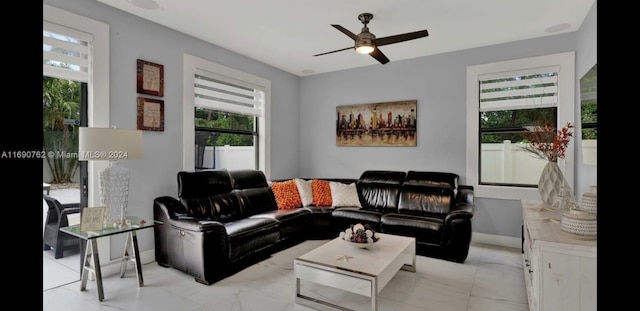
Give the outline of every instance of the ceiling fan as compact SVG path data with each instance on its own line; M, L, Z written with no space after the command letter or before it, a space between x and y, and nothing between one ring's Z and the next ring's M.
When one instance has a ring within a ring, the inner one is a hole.
M358 18L364 25L360 33L356 35L340 25L334 24L331 25L354 40L354 47L349 47L332 51L314 55L312 56L319 56L346 50L354 48L358 53L370 55L382 64L387 64L389 60L377 47L392 44L420 38L428 36L427 30L423 30L414 32L378 38L374 34L370 33L367 25L373 17L373 14L369 13L363 13L358 16Z

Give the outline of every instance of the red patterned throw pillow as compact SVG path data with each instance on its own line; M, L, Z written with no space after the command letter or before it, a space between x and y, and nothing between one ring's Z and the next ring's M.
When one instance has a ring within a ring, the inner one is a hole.
M330 184L328 180L322 180L314 179L311 184L312 188L313 198L313 205L318 206L332 206L332 200Z
M278 209L291 209L303 206L301 200L295 180L288 180L281 182L272 182L271 187L275 197L277 203Z

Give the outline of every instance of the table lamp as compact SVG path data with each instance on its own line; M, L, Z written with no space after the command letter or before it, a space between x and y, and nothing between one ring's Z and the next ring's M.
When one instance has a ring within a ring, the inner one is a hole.
M142 138L142 131L136 130L109 128L79 127L78 161L109 161L109 166L99 172L99 178L100 200L101 206L107 208L104 227L115 226L126 226L126 212L128 200L129 182L129 169L118 165L118 161L122 160L141 159L143 155Z

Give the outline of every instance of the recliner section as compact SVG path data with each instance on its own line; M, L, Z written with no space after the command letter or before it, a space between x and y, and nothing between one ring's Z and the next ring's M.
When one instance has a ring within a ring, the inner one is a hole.
M471 220L473 216L473 198L468 197L472 191L467 185L464 190L458 189L458 175L453 173L409 171L402 187L397 211L385 214L381 220L381 231L386 233L411 236L416 237L417 253L459 262L464 262L467 256L472 233Z

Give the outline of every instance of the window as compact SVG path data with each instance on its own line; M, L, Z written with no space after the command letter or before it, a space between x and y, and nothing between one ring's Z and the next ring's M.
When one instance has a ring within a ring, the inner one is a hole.
M557 127L557 68L542 68L535 72L526 74L519 72L501 73L497 75L484 75L480 77L479 86L480 98L479 103L480 157L480 168L478 181L480 185L496 185L533 187L537 185L539 176L546 164L545 160L533 157L522 149L523 144L528 144L522 133L543 122Z
M544 120L560 128L567 122L574 123L574 52L472 66L467 68L467 104L468 109L467 124L467 183L474 185L477 196L482 197L509 199L540 199L536 187L541 172L546 162L532 156L522 148L526 140L521 133ZM562 165L563 171L570 185L573 185L573 165ZM566 152L566 163L573 163L573 147Z
M47 5L43 3L43 76L48 76L77 81L86 82L87 120L88 126L97 127L109 127L109 25ZM109 164L94 161L88 164L88 206L99 206L99 198L98 171ZM67 66L60 66L60 64L67 64ZM105 254L109 254L108 250Z
M86 91L89 78L88 73L91 35L85 32L78 31L64 26L44 21L43 26L43 150L48 154L78 154L78 127L87 125L80 122L85 120L86 102ZM44 158L46 166L43 175L46 182L57 183L71 183L80 179L78 174L83 175L87 166L81 164L76 157L53 156Z
M110 99L109 94L110 82L109 44L110 32L108 24L66 11L43 3L43 75L49 75L54 77L86 82L87 120L88 126L97 127L109 127L109 105ZM98 172L109 165L107 161L90 161L87 165L87 189L87 206L100 206ZM101 249L100 262L105 263L110 263L110 239L99 239L98 244ZM54 60L50 63L55 65L56 61L71 64L65 71L60 68L47 67L47 59ZM53 55L47 46L73 51L70 55ZM75 39L66 42L53 40L52 33L64 34ZM82 40L86 43L79 44Z
M581 107L581 119L582 129L581 136L583 140L597 140L597 65L594 65L580 80L581 89L580 93Z
M185 126L184 163L185 169L201 169L224 168L232 170L237 169L259 169L267 172L267 147L268 134L266 125L268 121L268 107L270 95L270 81L195 57L185 54Z

